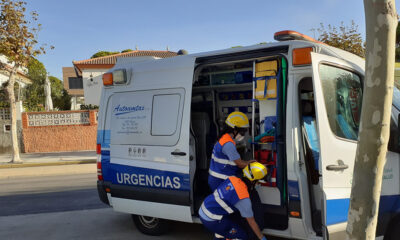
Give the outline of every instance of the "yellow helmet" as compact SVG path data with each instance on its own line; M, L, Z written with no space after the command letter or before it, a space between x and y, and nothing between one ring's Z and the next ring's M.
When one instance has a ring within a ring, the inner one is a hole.
M244 177L248 178L250 181L254 181L262 179L267 175L267 168L262 164L258 162L253 162L249 164L248 164L243 170Z
M227 125L233 128L237 127L240 128L248 128L249 126L249 121L247 117L244 113L237 111L236 111L229 114L225 122Z

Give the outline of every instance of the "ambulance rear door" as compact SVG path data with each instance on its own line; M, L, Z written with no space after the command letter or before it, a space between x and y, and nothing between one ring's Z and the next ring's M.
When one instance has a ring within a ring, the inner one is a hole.
M140 63L134 63L132 69L128 69L127 74L131 77L127 86L115 86L115 90L108 101L106 125L110 127L110 165L107 172L102 174L111 182L112 207L117 211L146 216L188 222L192 222L191 203L190 197L191 187L191 179L189 173L189 143L190 105L195 58L190 56L180 56L172 58Z
M320 183L323 199L321 199L323 232L326 239L344 239L349 206L352 181L353 170L357 145L358 129L361 111L363 69L350 62L316 53L312 53L312 61L314 93L320 149L319 165L319 172L322 176Z

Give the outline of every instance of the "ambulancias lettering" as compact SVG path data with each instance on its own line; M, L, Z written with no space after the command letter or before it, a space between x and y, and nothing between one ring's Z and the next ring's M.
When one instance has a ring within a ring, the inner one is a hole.
M114 111L115 115L120 115L129 113L133 112L142 111L145 109L144 106L138 106L140 105L132 106L121 106L120 104L114 108Z

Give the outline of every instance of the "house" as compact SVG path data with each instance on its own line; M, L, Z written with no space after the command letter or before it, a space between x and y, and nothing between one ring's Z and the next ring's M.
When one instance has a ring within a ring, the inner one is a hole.
M84 92L83 88L82 75L73 67L64 67L62 68L63 74L63 81L64 89L66 89L68 93L71 97L71 110L78 110L80 109L80 105L84 104Z
M27 73L27 69L24 67L20 67L17 71L16 79L16 83L17 83L19 87L18 92L16 92L17 101L21 101L21 89L22 89L33 82L28 78ZM7 57L3 55L0 55L0 65L5 67L1 67L0 68L0 86L1 86L6 82L9 80L9 72L3 68L6 67L9 71L13 67L13 63L9 63Z
M86 105L90 104L95 105L99 105L102 86L102 75L115 65L117 58L126 57L149 57L166 58L176 56L177 52L165 51L139 50L133 51L111 55L107 56L84 60L78 61L72 61L77 74L81 76L82 80L83 89L84 95L84 102Z

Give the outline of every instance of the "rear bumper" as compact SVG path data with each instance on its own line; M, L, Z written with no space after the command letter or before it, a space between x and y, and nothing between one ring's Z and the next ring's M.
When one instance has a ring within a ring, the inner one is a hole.
M108 205L110 205L107 195L107 193L105 189L106 188L106 184L102 181L98 180L97 183L97 188L99 197L102 202Z

